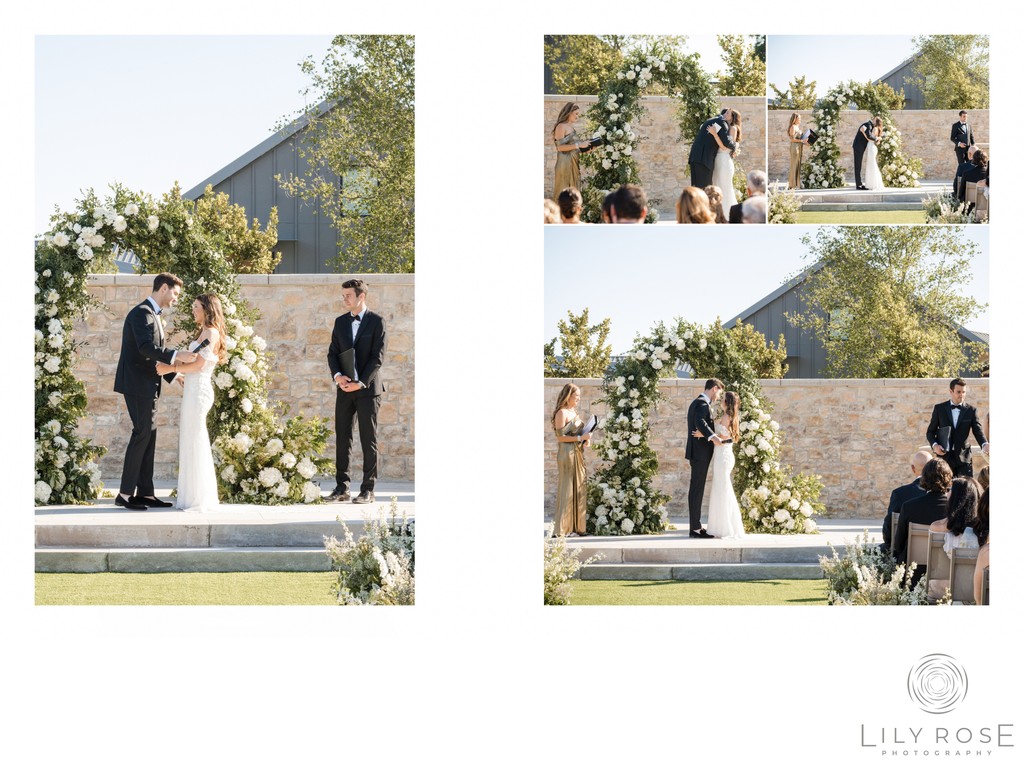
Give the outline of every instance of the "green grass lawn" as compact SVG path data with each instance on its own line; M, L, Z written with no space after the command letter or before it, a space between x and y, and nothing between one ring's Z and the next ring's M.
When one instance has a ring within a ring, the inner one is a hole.
M768 580L725 582L585 580L573 582L571 605L791 605L826 604L824 580Z
M863 211L859 212L841 211L813 211L796 213L796 223L801 224L923 224L927 221L923 210L911 211Z
M36 573L36 605L335 605L337 600L330 590L337 576L331 572L238 572L232 573L171 573L149 574L121 573L72 574L60 573Z

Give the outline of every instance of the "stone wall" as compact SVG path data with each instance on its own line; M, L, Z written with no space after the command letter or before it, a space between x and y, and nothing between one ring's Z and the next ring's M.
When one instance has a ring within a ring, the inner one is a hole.
M343 311L339 286L352 275L238 275L242 296L262 314L254 330L267 341L267 351L274 355L273 373L268 390L269 401L287 404L291 414L327 417L333 432L335 392L326 359L334 319ZM77 373L85 384L89 400L88 415L80 421L79 434L109 449L100 466L108 488L118 483L131 425L122 395L112 392L124 318L129 310L149 295L153 276L123 275L99 275L91 277L89 290L108 310L92 310L84 322L77 323L74 335L80 346ZM387 390L382 399L378 420L379 478L408 481L414 480L414 275L361 275L369 283L368 308L381 314L386 324L387 344L382 375ZM155 472L158 479L174 479L177 474L178 415L181 399L181 388L164 385L157 418L158 432ZM358 478L362 459L357 434L353 450L354 475ZM326 454L334 460L333 433ZM184 346L181 336L169 340Z
M775 404L773 417L782 427L784 447L781 461L799 471L820 474L825 485L822 498L831 516L846 518L882 518L892 489L910 481L909 460L914 451L926 444L925 434L933 406L948 396L948 379L785 379L760 381L767 398ZM703 390L703 380L667 379L659 384L665 399L651 415L652 446L658 454L661 468L654 485L672 497L668 507L670 515L685 515L689 468L685 460L686 412L690 402ZM556 445L550 423L551 410L566 379L547 378L544 388L545 513L551 515L557 486ZM593 404L602 394L600 379L573 380L581 389L580 413L606 414L605 404ZM976 406L988 437L989 379L968 379L968 402ZM589 452L588 474L593 474L597 461L596 453Z
M903 149L909 158L922 158L924 179L936 181L952 180L956 169L956 160L953 145L949 138L952 124L958 120L958 110L908 110L891 112L891 116L901 133ZM792 110L771 110L767 112L768 172L770 181L787 181L789 172L789 146L786 133ZM854 177L852 143L858 127L872 116L868 111L842 110L837 131L841 153L840 164L848 170L847 179L852 183ZM969 121L978 145L989 152L989 110L969 110ZM812 111L798 110L803 125L811 124ZM805 161L810 157L806 146L803 154Z
M633 128L641 139L634 153L642 185L648 197L661 200L658 207L662 220L675 218L674 206L683 188L690 185L688 160L689 146L680 140L676 112L680 103L677 99L665 96L652 96L641 99L648 112ZM721 100L722 107L734 108L742 114L743 141L738 162L745 171L765 167L765 129L766 99L754 97L726 97ZM552 196L556 156L551 133L560 110L566 102L579 102L584 112L597 101L597 96L577 96L545 95L543 131L544 159L544 197ZM577 123L582 134L586 132L586 116ZM584 184L588 170L584 167Z

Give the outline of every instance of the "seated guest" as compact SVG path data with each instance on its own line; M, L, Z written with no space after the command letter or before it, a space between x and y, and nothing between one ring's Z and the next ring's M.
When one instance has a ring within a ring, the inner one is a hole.
M741 216L743 224L762 224L766 223L767 217L767 199L764 195L750 197L741 204Z
M697 187L691 186L685 188L676 203L677 223L715 224L715 215L711 211L709 199L703 190Z
M883 542L880 547L884 550L891 550L892 524L892 517L894 513L898 513L905 502L922 496L926 493L920 486L920 478L923 467L933 456L928 450L920 450L913 455L910 465L911 473L915 478L909 483L897 488L892 491L882 530Z
M947 494L951 486L953 477L952 471L946 461L934 457L927 462L922 470L920 486L925 491L925 495L905 502L900 510L900 516L893 541L893 554L897 563L909 563L906 559L910 523L928 524L946 517L948 506ZM924 568L923 562L916 562L922 572Z
M626 184L616 190L610 204L610 214L611 222L617 224L627 224L643 223L648 213L646 195L642 187L632 184Z
M985 569L989 567L989 546L986 542L979 550L975 567L974 580L974 603L980 606L983 602L984 576Z
M990 466L986 464L979 472L977 479L983 491L988 489L989 485Z
M746 189L748 197L761 196L765 195L767 190L767 174L762 170L757 169L750 171L747 175L747 182ZM742 202L730 207L728 217L729 223L742 223Z
M961 182L962 174L973 166L973 157L979 147L972 144L967 149L965 161L958 165L954 175L953 188L953 194L963 201L965 190Z
M611 206L615 196L615 191L606 194L602 201L601 210L601 223L612 223L611 216Z
M977 523L977 510L981 492L977 481L971 477L958 477L953 480L949 494L946 518L933 522L929 527L930 532L945 532L943 549L947 555L951 555L954 548L977 548L979 544L973 528ZM948 579L934 579L929 577L929 596L938 599L943 597L950 584Z
M564 224L581 224L580 216L583 206L581 193L575 187L569 187L560 192L558 199L558 205L560 210L561 222Z
M979 545L983 546L987 544L989 540L989 492L986 488L982 493L978 503L977 518L974 527L974 531L978 539Z
M722 207L723 192L718 186L710 185L703 189L708 198L712 212L715 216L715 223L721 224L729 222Z
M963 170L960 176L960 182L957 194L958 198L963 202L966 198L966 187L969 182L979 182L987 179L988 167L988 162L987 155L983 150L979 149L974 152L972 160L962 166Z
M544 224L556 224L560 222L560 217L558 205L552 199L544 199Z

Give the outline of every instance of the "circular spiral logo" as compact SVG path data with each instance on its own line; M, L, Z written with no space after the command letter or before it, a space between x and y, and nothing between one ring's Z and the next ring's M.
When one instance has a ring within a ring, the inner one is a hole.
M944 654L931 654L924 657L913 666L908 676L908 691L912 701L926 713L941 714L950 712L963 701L967 692L968 682L965 670L956 659Z

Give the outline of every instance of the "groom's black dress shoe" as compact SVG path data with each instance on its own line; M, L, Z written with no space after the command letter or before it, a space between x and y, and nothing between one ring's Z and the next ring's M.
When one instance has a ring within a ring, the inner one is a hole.
M855 188L858 190L867 190L867 187L862 185Z
M702 530L696 531L691 530L689 533L689 538L702 539L714 539L714 536L709 534L705 529L700 529Z
M362 491L352 502L356 504L366 504L373 503L375 499L374 493L370 491Z
M351 500L351 496L349 492L341 489L340 487L336 487L326 498L326 502L348 502Z
M173 503L160 500L154 497L133 496L129 499L137 504L141 504L149 508L168 508L173 507Z
M119 494L115 497L115 505L130 510L148 510L147 506L139 502L138 503L133 495L126 500Z

